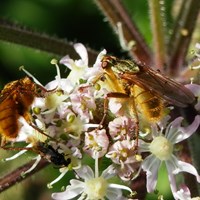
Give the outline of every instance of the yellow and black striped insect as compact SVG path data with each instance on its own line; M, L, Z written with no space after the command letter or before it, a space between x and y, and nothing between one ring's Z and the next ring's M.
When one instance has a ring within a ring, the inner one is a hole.
M125 60L119 59L113 56L104 56L102 59L102 67L104 71L104 81L111 87L111 92L107 94L107 98L128 98L129 102L131 101L131 106L136 119L139 120L138 113L141 113L142 118L151 123L157 122L163 117L164 109L164 102L170 103L176 106L181 107L186 107L191 104L195 103L196 99L192 92L183 85L163 75L158 71L156 71L146 66L131 60Z
M158 121L161 115L163 106L162 105L164 100L176 106L181 107L186 107L191 104L194 104L196 100L195 97L191 91L181 84L163 75L159 72L152 69L146 66L142 65L130 60L122 60L112 56L104 56L102 60L102 67L104 70L104 75L106 80L109 84L113 90L109 96L118 97L122 94L122 98L127 97L134 97L135 104L141 108L141 110L149 121Z

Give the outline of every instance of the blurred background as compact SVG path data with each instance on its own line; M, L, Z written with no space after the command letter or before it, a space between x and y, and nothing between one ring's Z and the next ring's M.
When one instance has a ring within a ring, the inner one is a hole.
M80 42L98 51L106 48L109 53L118 56L124 54L121 50L116 35L107 22L106 19L99 10L93 0L86 0L82 1L76 0L56 0L52 1L44 0L2 0L0 8L0 17L17 23L21 25L44 34L45 33L51 36L55 36L59 38L66 39L73 42ZM44 83L52 79L55 74L55 70L50 66L50 61L54 56L30 48L26 48L21 46L0 41L0 64L1 68L0 81L0 86L4 85L8 81L17 79L24 76L24 74L18 70L19 66L23 65L41 81ZM138 24L145 36L146 39L149 43L151 39L148 16L148 6L146 1L134 0L136 1L125 0L124 2L127 6L132 16Z
M121 50L118 39L105 18L97 7L93 0L56 0L52 1L46 0L1 0L0 13L0 18L12 21L38 32L70 41L75 42L80 42L99 52L101 50L105 48L109 54L122 57L127 57L127 54ZM56 74L56 70L49 62L55 55L28 48L18 45L0 41L0 88L2 89L7 82L21 78L25 76L23 72L19 71L19 67L24 65L26 69L38 79L41 83L45 84L53 79ZM53 191L59 191L61 187L67 183L71 174L67 174L52 190L47 189L46 184L51 181L59 174L57 169L49 165L48 167L25 181L16 185L0 195L0 200L10 200L14 198L16 200L46 200L51 199L50 196ZM143 34L146 41L151 47L151 34L149 20L149 14L147 1L143 0L123 0L130 14ZM34 157L32 153L28 152L25 156L11 162L0 163L0 175L3 176ZM160 192L166 194L165 199L171 199L168 195L169 188L167 186L167 180L165 170L163 167L160 183ZM177 15L175 8L171 14L170 12L173 0L168 0L166 10L166 23L168 23L168 27L172 27L173 16ZM3 158L14 154L15 152L1 151L0 157ZM66 76L64 66L60 66L63 76ZM62 57L56 57L58 60ZM155 199L154 195L151 199ZM147 199L150 199L150 195Z

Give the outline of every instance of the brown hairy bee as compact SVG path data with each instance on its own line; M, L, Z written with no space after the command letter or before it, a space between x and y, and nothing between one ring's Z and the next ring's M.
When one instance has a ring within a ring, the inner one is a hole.
M128 60L122 60L112 56L104 56L102 60L102 66L104 73L105 80L111 88L111 92L107 94L107 98L113 97L116 98L128 98L131 102L134 114L135 114L136 120L138 120L138 109L142 114L142 118L149 122L158 122L162 118L164 111L164 103L165 101L179 107L186 107L190 105L195 103L196 99L192 92L181 84L161 74L161 73L141 64L134 61Z
M33 82L31 78L27 76L27 77L17 80L11 82L5 85L3 89L0 94L0 134L2 134L3 141L15 139L18 135L18 133L20 126L18 120L20 116L24 117L24 118L30 125L32 120L31 116L29 112L29 108L33 102L34 98L41 95L41 91L40 93L39 90L42 87Z

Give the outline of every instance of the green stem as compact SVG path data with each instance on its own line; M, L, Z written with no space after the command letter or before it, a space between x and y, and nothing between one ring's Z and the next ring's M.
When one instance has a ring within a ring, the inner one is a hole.
M63 56L67 54L69 54L72 58L73 59L79 59L79 57L73 47L73 43L72 42L68 42L65 40L59 39L52 37L47 36L49 35L43 34L42 34L25 29L25 28L10 22L8 22L4 20L0 20L0 40L1 40L18 44L48 52L49 53L54 54L59 56ZM93 64L95 61L98 53L88 48L88 51L90 64Z
M129 52L132 57L136 57L139 60L146 63L146 64L151 66L152 62L151 56L152 58L151 52L144 40L144 39L135 24L132 20L127 11L122 4L120 0L97 0L95 1L109 21L115 31L118 22L121 22L125 40L129 42L134 40L135 44L134 48L132 48Z
M157 69L163 70L163 67L165 63L165 58L166 54L165 49L165 40L164 21L164 14L163 10L164 6L163 4L163 0L149 0L148 3L149 3L150 11L150 17L152 30L153 38L153 46L155 49L155 64Z
M168 74L173 77L179 75L180 71L180 69L185 62L185 59L191 39L193 31L195 27L199 12L200 6L200 1L198 0L184 0L182 3L179 14L176 21L170 41L168 47L169 62L168 60L169 71Z

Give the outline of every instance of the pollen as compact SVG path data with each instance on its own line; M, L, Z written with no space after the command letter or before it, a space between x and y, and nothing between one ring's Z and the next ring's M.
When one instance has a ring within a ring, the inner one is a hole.
M173 149L173 146L171 142L164 137L163 136L159 136L155 138L154 139L151 143L149 147L151 153L155 155L158 158L163 161L163 160L167 160L171 157Z
M104 199L104 198L106 195L108 184L106 180L102 177L99 177L91 179L87 181L86 180L84 191L87 194L88 198L89 199L93 200L100 199Z

